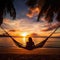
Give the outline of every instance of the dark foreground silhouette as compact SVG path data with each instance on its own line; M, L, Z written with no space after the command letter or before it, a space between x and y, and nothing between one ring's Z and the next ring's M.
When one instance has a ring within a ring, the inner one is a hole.
M0 26L3 22L3 16L6 15L6 11L8 13L10 13L10 15L14 20L16 17L16 12L13 4L13 0L0 0Z
M38 48L42 48L46 42L55 32L59 27L56 28L48 37L38 44L36 45L34 45L34 43L31 37L28 38L28 42L26 43L26 47L24 47L21 43L17 41L11 36L9 34L6 30L5 32L5 30L1 25L1 27L8 36L12 39L14 43L17 47L27 49L28 50L32 50Z
M57 15L56 19L59 23L60 21L60 0L43 0L44 2L42 4L44 5L42 6L41 3L42 0L27 0L26 4L29 8L33 9L32 8L40 7L38 8L41 10L38 15L37 20L38 22L40 19L40 17L45 16L45 20L49 23L53 22L54 13L57 13ZM41 5L42 7L40 8Z
M26 47L23 47L21 43L18 42L12 38L12 39L14 42L16 46L29 50L32 50L38 48L42 48L47 41L55 32L59 27L55 29L48 37L38 44L36 45L34 45L34 43L31 37L28 38L29 41L26 43Z
M33 49L34 46L35 48L34 42L33 42L31 37L29 37L29 39L27 40L29 40L26 44L26 49L30 49L29 50Z

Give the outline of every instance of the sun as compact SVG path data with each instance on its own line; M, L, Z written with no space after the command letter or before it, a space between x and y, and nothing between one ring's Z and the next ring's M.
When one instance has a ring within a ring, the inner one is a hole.
M25 32L21 34L24 38L25 37L29 34L26 32Z

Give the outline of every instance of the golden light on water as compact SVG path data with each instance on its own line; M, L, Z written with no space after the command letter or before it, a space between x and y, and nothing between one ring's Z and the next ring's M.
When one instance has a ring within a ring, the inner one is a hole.
M22 38L23 44L23 46L26 46L27 38L25 37Z
M22 34L21 32L22 40L25 47L26 45L27 40L28 41L27 37L28 33L27 32L23 32Z

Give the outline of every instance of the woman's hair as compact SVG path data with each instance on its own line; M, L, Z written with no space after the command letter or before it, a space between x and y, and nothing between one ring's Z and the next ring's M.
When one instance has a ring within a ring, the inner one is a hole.
M30 36L28 40L30 41L28 42L32 42L32 38Z

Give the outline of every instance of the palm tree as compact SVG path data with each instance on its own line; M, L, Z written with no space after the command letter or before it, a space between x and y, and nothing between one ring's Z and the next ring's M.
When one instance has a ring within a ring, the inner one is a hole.
M9 15L14 18L13 19L17 18L16 17L16 12L13 4L13 0L0 0L0 26L3 22L3 16L6 12L6 11L11 14Z
M38 22L40 18L44 13L45 15L48 14L49 9L51 5L51 0L45 0L40 12L38 16L37 20ZM51 12L52 12L52 11L51 10Z
M41 15L45 13L45 17L46 15L45 19L48 19L48 22L52 22L53 20L53 16L54 14L52 13L56 12L58 14L57 18L57 22L58 20L60 23L60 16L59 18L60 14L60 0L45 0L45 2L38 16L37 21L39 21L39 20L41 16Z

